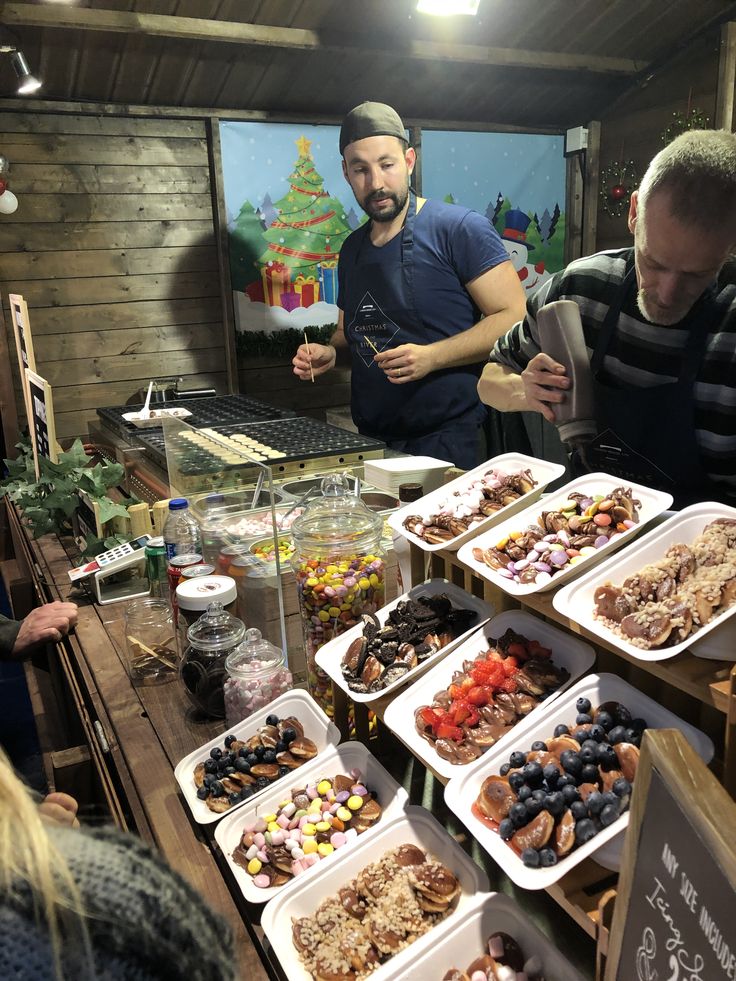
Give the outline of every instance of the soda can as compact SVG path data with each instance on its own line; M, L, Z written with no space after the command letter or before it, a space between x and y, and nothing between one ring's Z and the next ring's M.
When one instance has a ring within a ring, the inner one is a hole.
M201 554L192 553L190 554L176 555L168 560L167 572L169 585L170 601L176 615L176 588L181 580L183 571L188 568L202 564L203 558Z
M167 570L168 564L166 554L166 548L162 537L151 538L145 549L146 572L150 585L150 593L152 597L161 598L166 598L166 587L168 579Z
M180 583L196 578L207 576L215 575L215 566L207 563L203 563L186 568L182 571Z
M223 575L230 575L230 569L235 559L248 554L250 550L250 545L240 545L226 546L221 549L217 562L217 571Z

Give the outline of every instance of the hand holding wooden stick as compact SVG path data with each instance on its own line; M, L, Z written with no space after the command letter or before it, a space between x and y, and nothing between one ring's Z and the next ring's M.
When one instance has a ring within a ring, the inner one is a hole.
M310 360L309 365L310 370L311 382L314 383L315 379L314 373L311 361L311 352L307 336L306 329L304 332L304 340L307 351L307 354Z

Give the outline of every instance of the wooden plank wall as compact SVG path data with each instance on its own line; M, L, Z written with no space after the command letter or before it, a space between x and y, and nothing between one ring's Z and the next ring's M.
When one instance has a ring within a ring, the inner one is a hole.
M650 160L663 146L661 135L673 119L673 112L687 113L688 103L709 116L712 127L715 115L720 40L718 32L692 43L647 85L626 96L601 118L601 142L600 161L601 171L612 162L622 159L633 160L641 177ZM599 200L597 250L622 247L631 244L625 216L611 218L601 209Z
M315 383L301 381L294 375L290 359L264 357L245 359L241 355L239 359L239 383L241 392L279 407L293 409L298 412L324 421L327 409L346 407L350 402L350 370L345 368L334 369L326 375L315 379Z
M28 304L38 370L53 385L58 439L85 434L98 406L123 404L152 377L182 376L182 388L215 387L220 394L227 392L223 333L205 121L167 118L54 115L2 112L0 116L0 152L10 160L10 186L21 202L15 215L0 215L0 289L11 351L15 350L7 307L7 293L22 293ZM19 413L23 411L16 377Z

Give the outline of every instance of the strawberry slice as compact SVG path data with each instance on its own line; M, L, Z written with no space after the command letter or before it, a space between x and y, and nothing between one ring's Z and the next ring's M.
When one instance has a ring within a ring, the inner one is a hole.
M506 649L507 656L511 656L522 660L523 663L529 656L526 647L520 642L511 642Z
M552 654L551 649L543 646L536 640L532 640L528 642L529 656L548 657Z
M454 726L443 722L438 727L436 733L436 738L449 739L458 742L462 741L464 737L462 729L457 726Z
M502 663L504 675L507 677L513 676L518 670L518 662L516 658L512 656L508 656Z
M426 725L433 729L439 724L440 719L440 715L434 711L431 707L426 706L420 710L420 716Z
M467 696L467 700L471 705L480 707L487 704L491 695L487 688L480 686L475 686L468 691Z

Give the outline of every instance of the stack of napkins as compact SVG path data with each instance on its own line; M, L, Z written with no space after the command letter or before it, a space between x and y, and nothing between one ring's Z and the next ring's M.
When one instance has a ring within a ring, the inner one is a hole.
M422 484L424 495L436 489L444 484L444 473L454 464L426 456L409 456L375 460L367 460L364 464L364 481L385 492L398 497L399 486L406 483L417 483Z

